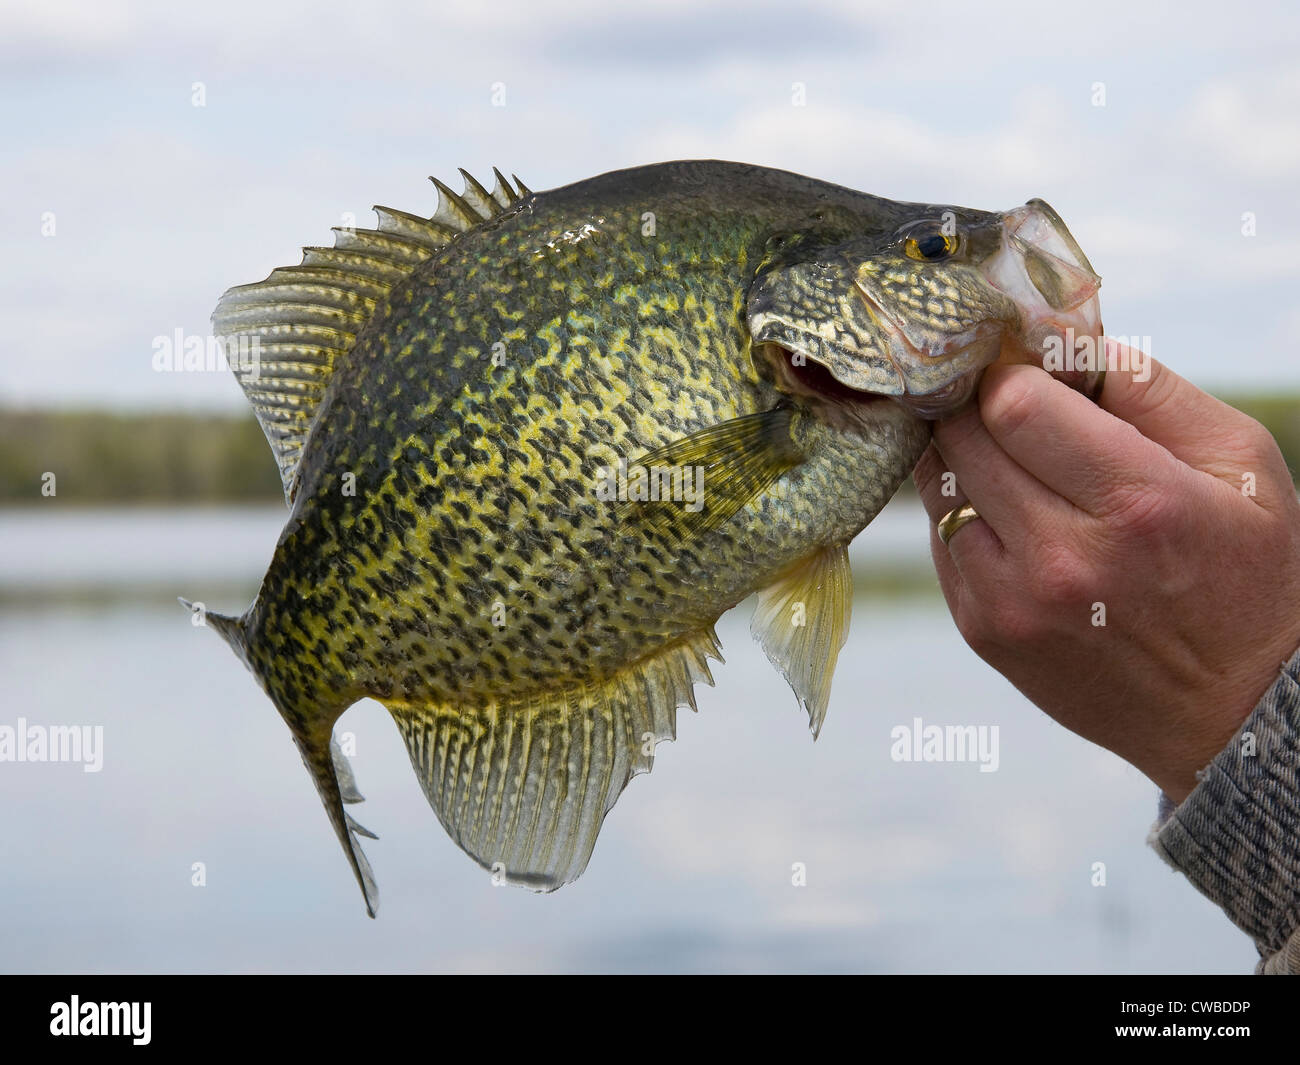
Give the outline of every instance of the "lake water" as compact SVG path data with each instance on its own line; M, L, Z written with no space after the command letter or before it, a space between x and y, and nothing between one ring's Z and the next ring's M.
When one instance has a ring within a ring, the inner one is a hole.
M354 769L367 801L352 812L381 838L365 845L381 889L380 917L372 922L285 726L253 680L212 632L191 626L177 594L237 613L253 595L285 515L281 508L89 511L39 508L0 513L0 663L6 682L0 724L103 726L102 770L87 774L79 764L1 762L0 969L7 972L781 971L960 972L1249 972L1257 956L1251 943L1145 845L1157 801L1154 786L1118 759L1055 726L963 645L929 571L925 516L914 501L898 500L853 545L858 573L910 575L908 595L859 595L822 736L814 745L788 688L749 639L747 603L717 626L728 662L714 668L717 688L699 688L700 714L680 713L677 742L659 747L654 773L634 780L608 818L585 876L551 896L498 887L448 839L422 796L395 728L379 703L356 704L335 729L356 734ZM890 730L918 718L926 724L998 726L998 770L981 773L977 764L894 762ZM194 863L204 863L206 886L192 886ZM1105 886L1093 886L1096 862L1105 863ZM796 862L805 870L806 886L794 886Z

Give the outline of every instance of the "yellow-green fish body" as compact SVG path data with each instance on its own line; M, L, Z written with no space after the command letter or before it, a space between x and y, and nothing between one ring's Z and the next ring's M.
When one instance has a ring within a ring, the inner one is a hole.
M454 839L498 878L550 890L584 869L603 818L632 774L646 770L718 649L712 626L721 613L758 590L755 633L820 729L836 656L847 632L851 593L845 546L889 500L927 444L930 419L966 401L983 366L1044 333L1099 332L1092 268L1047 205L1001 214L888 201L779 171L723 162L680 162L620 171L539 195L499 178L491 192L470 178L461 196L439 183L443 203L431 221L380 208L379 230L341 231L335 249L308 249L303 264L226 294L213 319L219 336L255 338L258 360L237 370L277 455L293 509L257 599L240 619L208 615L258 678L289 724L374 913L378 892L343 804L361 799L331 734L334 722L356 699L376 697L393 713L429 801Z

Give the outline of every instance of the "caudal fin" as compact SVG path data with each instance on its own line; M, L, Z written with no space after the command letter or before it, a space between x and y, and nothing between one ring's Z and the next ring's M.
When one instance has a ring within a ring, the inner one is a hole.
M210 627L222 637L249 670L254 670L250 659L243 618L230 616L208 611L202 602L192 602L182 597L178 597L178 601L190 612L194 624L205 627Z

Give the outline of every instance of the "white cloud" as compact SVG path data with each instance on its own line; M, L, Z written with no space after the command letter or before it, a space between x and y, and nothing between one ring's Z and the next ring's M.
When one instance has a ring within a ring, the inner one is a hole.
M1217 78L1197 90L1181 125L1183 137L1201 153L1207 164L1244 176L1273 180L1300 176L1300 71L1293 67L1252 74L1238 79Z
M1038 95L1021 98L1008 118L990 115L987 126L948 133L929 115L929 121L905 112L819 101L815 89L806 107L782 103L745 113L721 131L712 123L689 124L678 115L646 138L652 158L711 156L761 162L845 183L893 198L952 202L964 194L976 197L1000 193L1011 201L969 204L993 209L1012 206L1054 183L1074 169L1081 152L1078 136L1063 124L1062 108Z
M1279 49L1300 17L1281 5L1223 14L1220 5L1196 4L1173 18L1103 0L1082 20L1072 10L1006 3L1000 10L827 2L791 18L785 5L675 0L629 20L597 0L542 5L503 0L487 28L475 8L233 2L178 11L167 3L84 1L5 6L0 37L0 79L8 84L0 220L20 250L0 260L0 314L19 327L23 348L58 352L52 360L15 359L11 334L0 374L0 394L84 402L107 396L165 403L210 394L213 403L232 403L230 391L125 377L119 368L162 323L202 329L220 291L296 259L301 244L328 242L328 228L347 209L363 221L372 202L431 212L435 198L422 177L464 165L481 176L494 162L540 190L627 165L678 157L724 157L774 165L894 198L1006 209L1038 194L1057 206L1106 278L1108 301L1161 300L1168 315L1185 293L1210 331L1241 330L1275 378L1295 381L1297 369L1266 340L1282 334L1300 262L1292 186L1300 167L1300 64ZM60 212L55 249L29 241L42 210ZM1255 315L1244 320L1225 296L1246 287L1257 297ZM1241 238L1238 217L1247 209L1259 217L1259 237ZM208 81L209 107L188 106L192 80ZM1089 106L1094 79L1109 85L1107 108ZM508 107L491 107L490 85L506 82ZM806 108L789 103L796 79L809 87Z

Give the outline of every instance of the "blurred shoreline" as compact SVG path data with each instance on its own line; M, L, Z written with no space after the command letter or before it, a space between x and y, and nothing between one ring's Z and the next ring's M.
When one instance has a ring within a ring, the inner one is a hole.
M255 503L177 505L155 504L65 506L49 499L48 506L0 507L0 610L113 604L126 601L159 605L182 612L175 600L179 594L224 611L243 609L254 597L289 513L282 500ZM882 599L906 599L939 593L929 554L928 519L914 495L893 500L850 546L855 596Z
M235 416L176 412L145 412L0 410L0 508L47 505L56 498L60 506L146 506L257 505L283 501L276 468L262 432L251 414ZM1300 469L1300 393L1219 394L1220 398L1259 421L1274 436L1294 477ZM915 495L910 479L899 494Z
M47 505L57 499L58 506L150 505L257 504L283 501L279 476L262 433L251 414L236 416L174 412L119 413L97 410L0 409L0 508ZM1261 422L1274 435L1294 476L1300 468L1300 393L1219 393L1221 399ZM915 495L910 479L899 494ZM48 474L54 474L52 498Z
M121 413L93 410L0 410L0 507L26 503L70 505L138 504L255 503L283 500L278 472L262 432L251 414L238 417L177 412ZM53 473L53 497L48 487Z

